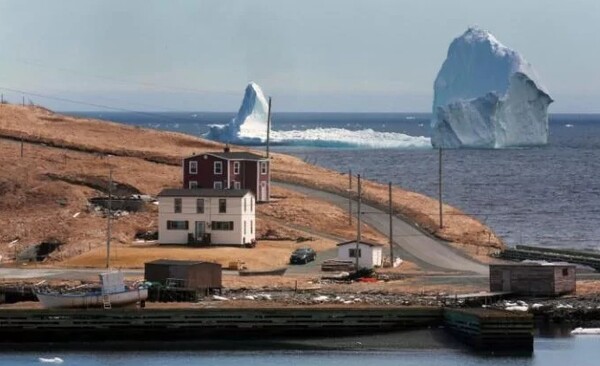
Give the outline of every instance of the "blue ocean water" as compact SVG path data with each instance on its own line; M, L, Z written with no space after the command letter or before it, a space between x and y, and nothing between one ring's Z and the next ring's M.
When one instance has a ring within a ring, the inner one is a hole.
M600 115L556 114L550 116L550 137L548 146L531 148L492 150L467 149L463 150L444 150L443 155L443 200L485 222L509 245L521 243L546 246L600 249L600 186L599 182L600 162ZM290 145L283 144L275 150L295 155L312 163L343 172L361 173L364 177L384 183L391 182L410 190L437 197L438 165L438 152L430 148L410 147L390 149L338 147ZM275 113L273 119L272 130L288 131L293 130L301 131L322 128L338 128L355 131L370 129L375 131L401 133L412 136L430 136L428 114L387 113L375 114L321 113ZM200 135L206 132L210 124L226 124L235 113L108 113L72 113L81 116L105 119L140 126Z
M598 348L599 337L551 338L536 339L533 356L519 357L481 356L458 349L443 348L427 349L413 349L374 351L325 351L309 350L287 351L257 351L253 352L241 351L157 351L134 352L130 351L116 352L104 352L98 351L90 352L56 351L49 353L32 352L0 353L0 365L22 366L45 364L38 361L39 357L50 358L59 357L64 361L61 365L96 366L144 365L149 366L191 365L250 366L310 365L337 366L391 365L398 366L501 366L553 366L564 365L593 366L597 365Z

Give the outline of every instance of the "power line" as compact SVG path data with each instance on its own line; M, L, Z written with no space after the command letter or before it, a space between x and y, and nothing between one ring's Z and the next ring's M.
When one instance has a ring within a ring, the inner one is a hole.
M119 107L110 106L102 104L80 101L67 98L33 92L12 88L0 86L1 90L9 91L11 92L53 100L82 105L91 106L111 110L141 115L152 118L157 119L164 121L171 122L175 119L171 117L157 113L153 113L138 111L130 109ZM184 120L197 121L193 119L187 119L183 118Z

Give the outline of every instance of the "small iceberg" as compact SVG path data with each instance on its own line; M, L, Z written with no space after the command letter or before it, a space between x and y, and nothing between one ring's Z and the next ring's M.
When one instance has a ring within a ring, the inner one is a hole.
M49 363L60 364L64 362L60 357L47 358L43 358L42 357L38 358L38 361L42 363Z
M270 136L270 142L275 145L300 146L351 148L431 148L430 138L422 136L411 136L400 133L376 131L372 129L364 128L360 129L360 124L352 126L358 130L342 128L324 128L320 127L300 130L274 130L271 125ZM240 145L258 146L266 143L269 108L268 98L264 94L260 86L251 81L246 88L242 102L237 114L228 124L222 125L214 124L209 126L210 130L202 136L211 140ZM299 128L306 128L303 124ZM346 127L352 127L348 123Z
M574 127L573 124L565 124L565 127L570 128Z
M571 331L571 334L574 335L600 335L600 328L583 328L579 327Z

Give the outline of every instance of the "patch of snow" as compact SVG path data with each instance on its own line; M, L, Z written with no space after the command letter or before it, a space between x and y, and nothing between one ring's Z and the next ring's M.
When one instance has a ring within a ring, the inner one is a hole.
M261 293L256 295L257 298L263 300L268 300L268 301L272 300L272 295L270 294Z
M216 295L213 295L213 299L219 301L228 301L229 299L225 297Z
M76 218L79 216L81 212L78 212L76 213L71 217Z
M576 335L600 335L600 328L583 328L579 327L571 331L571 334Z
M60 357L46 358L44 358L40 357L39 359L38 357L38 361L42 363L51 363L60 364L64 362Z
M521 306L515 305L517 306L507 306L505 309L505 310L510 311L515 311L526 312L530 309L529 308L528 306Z

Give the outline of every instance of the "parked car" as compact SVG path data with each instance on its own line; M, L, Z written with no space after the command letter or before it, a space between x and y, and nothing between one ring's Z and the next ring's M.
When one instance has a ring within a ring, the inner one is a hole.
M290 261L291 264L305 264L316 259L316 252L311 248L307 247L305 248L301 248L297 249L291 254Z

